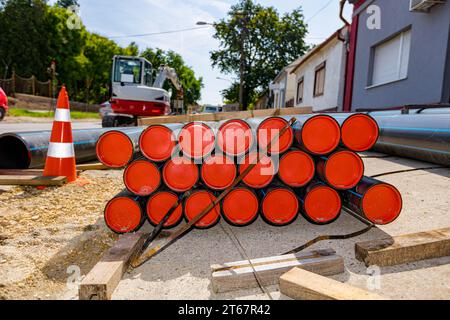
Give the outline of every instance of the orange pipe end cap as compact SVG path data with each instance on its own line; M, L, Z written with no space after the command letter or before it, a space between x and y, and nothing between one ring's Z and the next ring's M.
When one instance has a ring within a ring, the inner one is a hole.
M127 165L132 158L134 153L133 145L131 141L127 135L121 132L115 131L104 133L101 137L100 137L96 145L96 150L97 156L100 162L109 167L114 168L121 168Z
M286 184L292 187L302 187L308 184L313 178L315 174L315 165L313 159L306 153L302 151L291 151L286 154L281 158L279 166L279 176L282 181Z
M336 120L329 116L322 115L318 115L307 120L302 129L301 135L303 144L306 149L311 152L318 155L325 155L331 153L338 147L341 137L341 132L339 124Z
M299 205L298 200L296 196L292 191L285 189L275 189L268 193L263 201L262 208L262 212L265 218L271 223L275 225L286 225L294 221L298 214L299 210Z
M201 174L203 182L210 188L216 190L222 190L232 185L236 177L237 171L234 161L227 157L222 155L214 155L205 160L202 166L201 170Z
M288 121L282 118L273 117L275 118L269 118L263 121L258 128L257 133L258 138L258 142L261 148L265 149L269 143L271 141L279 134L282 129L288 125ZM267 152L276 154L283 153L289 149L293 145L294 133L292 127L289 127L287 131L276 141L272 144L270 150Z
M220 149L226 154L235 156L240 155L246 153L250 149L254 142L254 140L251 128L248 123L242 120L236 119L232 119L222 124L219 130L217 138L217 142Z
M190 123L183 127L179 136L179 144L181 149L184 153L186 155L193 158L202 158L211 153L215 146L215 136L213 130L207 125L203 123Z
M165 191L161 191L151 196L147 203L146 210L147 208L147 215L149 219L153 225L158 225L162 220L164 216L165 216L178 200L178 196L170 192ZM178 223L182 217L182 204L180 203L164 225L164 227L170 228Z
M361 152L369 150L375 145L379 137L379 128L377 122L371 117L364 114L357 114L351 116L345 120L342 126L342 141L345 146L351 150L357 152Z
M170 158L176 145L175 137L174 136L172 130L164 126L155 125L147 128L142 134L139 141L140 148L143 155L147 158L153 161L159 162L164 161Z
M366 217L372 222L376 224L383 225L388 224L397 219L401 212L402 208L402 197L399 191L394 186L382 183L384 184L379 184L372 187L367 191L363 199L362 207Z
M188 197L185 203L185 215L189 222L193 219L205 209L213 202L217 199L211 192L202 190L193 193L192 195ZM196 227L201 228L206 228L210 227L215 224L219 220L220 216L220 206L218 203L214 208L209 211L206 215L195 224Z
M246 225L254 221L258 214L259 208L259 202L257 196L251 191L247 189L243 188L239 188L230 192L225 198L223 202L223 213L226 219L235 225L242 226Z
M340 213L342 208L342 204L341 199L337 191L327 186L320 186L315 188L310 192L306 196L304 205L305 213L314 221L321 224L330 222L336 219Z
M139 225L141 221L142 216L140 215L142 214L140 206L134 201L132 199L119 197L111 200L107 205L105 211L105 221L109 228L118 233L126 233L133 232Z
M167 162L163 169L163 178L166 185L172 190L178 192L184 192L189 190L195 186L198 181L199 177L199 172L198 168L195 163L190 160L183 157L177 157L172 159Z
M325 175L327 180L330 185L337 189L346 190L354 188L361 180L364 174L364 164L362 160L356 153L349 151L339 151L330 156L329 160L327 162L325 170Z
M156 191L159 187L161 183L161 176L159 171L157 167L153 163L143 160L139 160L134 162L128 166L124 173L124 182L128 190L139 196L147 196L151 194Z

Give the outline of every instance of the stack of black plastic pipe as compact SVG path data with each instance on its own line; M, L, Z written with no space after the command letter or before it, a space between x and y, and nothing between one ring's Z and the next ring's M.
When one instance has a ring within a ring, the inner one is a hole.
M234 119L217 123L194 122L185 124L151 125L139 134L132 135L119 131L108 131L99 138L96 145L97 158L107 166L114 168L125 168L123 180L126 188L106 204L105 221L110 229L118 233L134 232L141 228L146 220L153 225L157 225L175 203L180 204L165 224L165 228L173 228L184 220L192 220L217 198L219 194L231 186L237 177L251 164L260 159L240 185L235 188L213 209L196 224L196 228L211 228L222 218L234 226L247 226L260 217L266 222L274 226L284 226L293 222L300 216L314 224L328 224L338 219L343 205L375 224L386 224L395 220L402 210L402 197L394 186L364 176L364 163L357 153L371 149L378 140L379 129L375 119L363 114L339 115L296 115L297 122L279 137L280 130L288 124L290 117L255 118L244 120ZM271 149L265 150L272 139Z

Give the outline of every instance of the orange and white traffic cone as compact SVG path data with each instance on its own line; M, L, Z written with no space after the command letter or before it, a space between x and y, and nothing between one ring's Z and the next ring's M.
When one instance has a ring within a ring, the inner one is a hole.
M72 182L77 179L76 162L73 141L70 113L69 98L65 87L63 86L59 94L57 104L48 151L46 161L44 172L43 176L66 176L68 182Z

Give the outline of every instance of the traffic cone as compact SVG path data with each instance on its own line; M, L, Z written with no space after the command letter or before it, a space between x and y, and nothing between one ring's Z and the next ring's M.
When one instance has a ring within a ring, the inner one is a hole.
M46 161L44 172L43 176L66 176L68 182L72 182L77 179L75 154L74 149L70 113L69 98L65 87L63 86L59 94L57 104L48 151Z

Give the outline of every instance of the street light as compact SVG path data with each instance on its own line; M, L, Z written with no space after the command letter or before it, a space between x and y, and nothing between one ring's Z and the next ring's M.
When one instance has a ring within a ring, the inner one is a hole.
M221 80L231 82L229 83L233 83L233 81L229 79L218 77L216 77L217 80Z
M203 21L199 21L195 24L201 26L205 25L209 25L213 26L216 24L214 23L210 23Z

